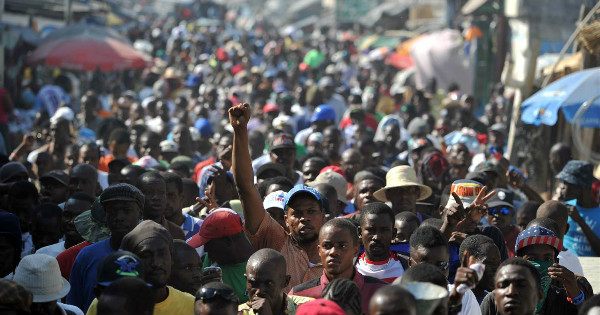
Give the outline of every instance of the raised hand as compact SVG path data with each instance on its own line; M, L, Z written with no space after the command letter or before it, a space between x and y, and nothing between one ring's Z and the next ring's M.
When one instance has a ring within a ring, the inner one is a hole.
M553 266L548 268L548 273L552 280L556 280L561 283L570 297L574 297L579 296L580 292L575 274L571 271L563 266L559 265L558 263L554 263Z
M479 222L483 216L487 214L488 207L486 203L490 198L496 194L496 191L493 191L486 195L487 190L487 186L484 186L479 193L474 201L465 209L465 213L467 218L474 222ZM453 193L455 200L458 198L457 194ZM463 206L462 201L460 201L460 205Z
M247 129L247 123L249 122L251 114L250 105L245 103L235 106L231 107L228 112L231 126L235 129Z

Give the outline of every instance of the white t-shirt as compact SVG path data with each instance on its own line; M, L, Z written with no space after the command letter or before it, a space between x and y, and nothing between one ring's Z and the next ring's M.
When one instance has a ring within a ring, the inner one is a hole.
M461 311L457 315L481 315L481 309L479 304L474 294L471 290L467 290L463 296L462 301L462 306ZM448 284L448 290L450 294L454 290L454 284Z
M584 276L583 268L582 267L577 255L573 252L567 249L568 250L562 251L558 254L559 263L560 265L565 267L574 273L579 275Z
M56 258L59 254L66 250L66 249L64 245L65 241L61 241L61 242L43 247L36 251L37 254L45 254Z

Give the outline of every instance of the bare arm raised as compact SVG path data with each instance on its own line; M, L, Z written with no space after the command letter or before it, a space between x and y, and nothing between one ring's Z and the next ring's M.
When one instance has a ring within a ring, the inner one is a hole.
M265 212L261 198L254 184L254 177L248 145L248 139L247 124L250 119L250 108L249 104L245 103L233 107L229 109L229 115L230 123L234 130L234 135L232 161L232 171L236 186L242 206L245 220L246 229L252 234L257 233L259 227L265 215Z

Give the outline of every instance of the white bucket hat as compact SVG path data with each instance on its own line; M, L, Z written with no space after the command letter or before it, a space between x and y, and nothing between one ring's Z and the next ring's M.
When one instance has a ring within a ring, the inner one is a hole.
M425 185L420 184L417 179L416 173L412 167L405 165L400 165L402 166L397 166L389 170L386 175L386 186L382 188L374 193L374 197L379 200L385 202L390 201L386 196L385 191L392 188L415 186L420 188L420 194L416 200L419 201L428 198L432 193L432 189Z
M66 296L70 289L70 285L68 281L62 277L57 260L51 256L43 254L33 254L24 257L20 262L16 268L13 280L25 286L33 295L33 303L41 303L45 302L56 301Z

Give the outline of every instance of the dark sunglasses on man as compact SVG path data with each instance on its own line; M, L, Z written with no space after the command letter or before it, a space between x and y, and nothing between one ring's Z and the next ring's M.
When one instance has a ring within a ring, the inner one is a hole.
M238 305L238 298L236 294L233 290L227 289L202 288L196 292L195 299L196 301L200 300L205 301L215 298L217 295L224 299L228 301L234 302Z
M492 208L488 209L488 214L491 215L495 215L499 213L500 214L504 215L508 215L512 212L511 211L509 208L505 207L500 207L502 208Z

